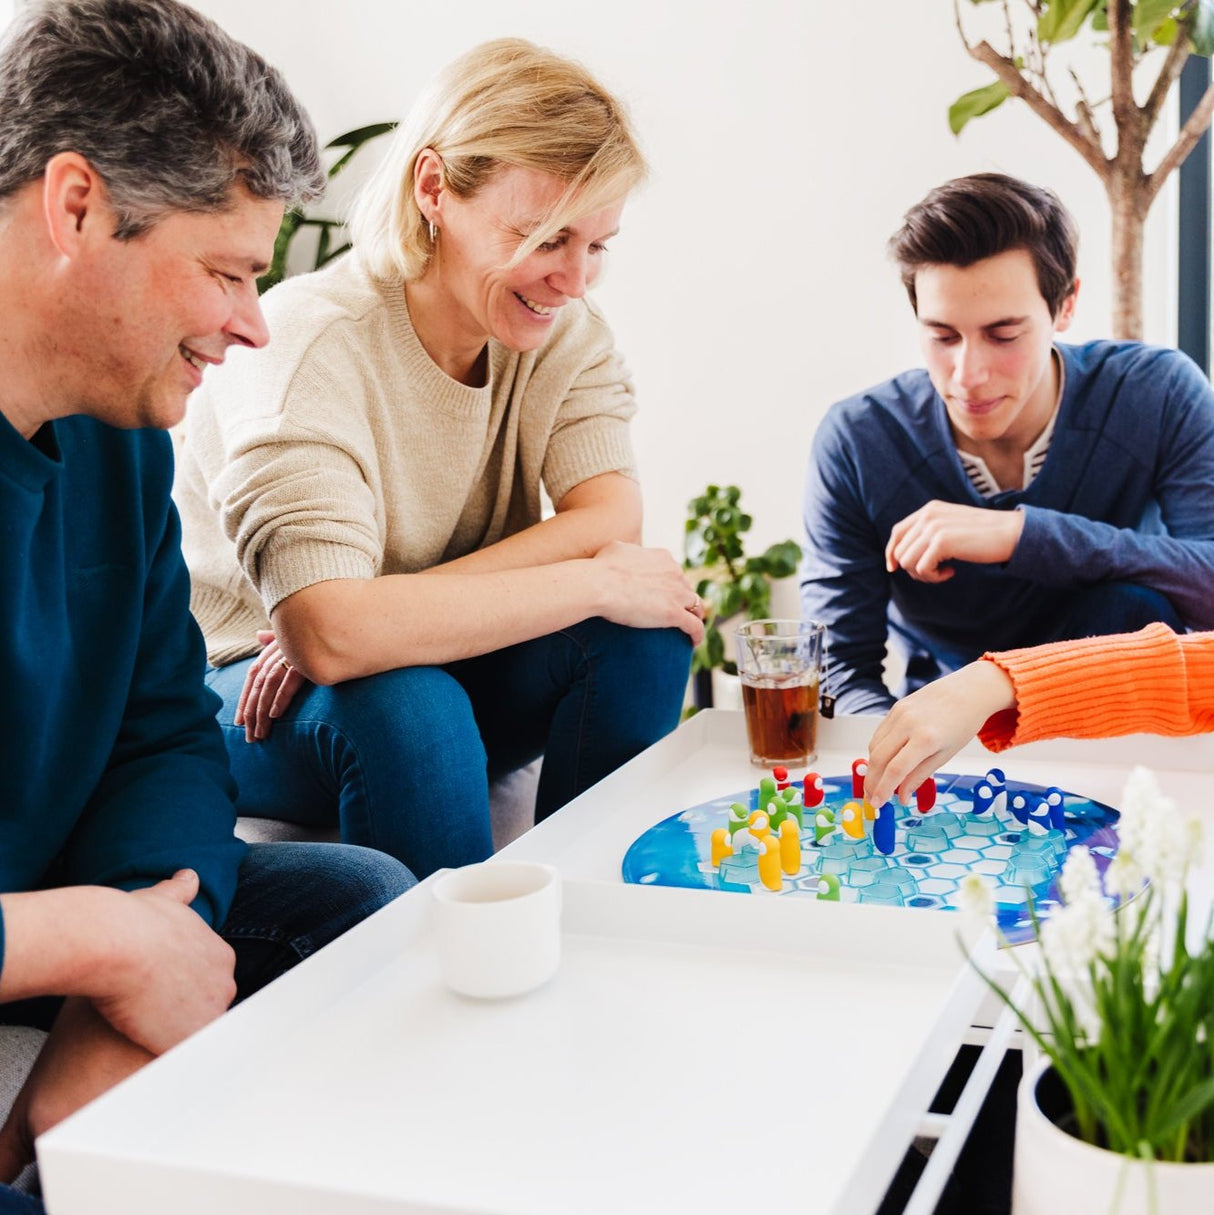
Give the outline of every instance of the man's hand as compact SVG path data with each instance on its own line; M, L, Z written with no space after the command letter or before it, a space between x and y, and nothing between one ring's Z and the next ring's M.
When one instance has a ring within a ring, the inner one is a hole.
M150 1061L152 1055L123 1037L84 999L74 998L67 1000L0 1133L0 1182L10 1183L34 1157L34 1139Z
M108 933L112 957L100 993L89 992L98 1010L120 1034L158 1055L221 1015L235 997L234 951L188 906L198 893L198 876L191 870L181 870L170 879L131 894L113 892L120 901L111 922L96 930Z
M869 747L864 797L873 805L879 806L896 794L907 805L915 789L972 738L993 714L1016 707L1014 687L1005 672L992 661L980 660L927 685L897 703L874 732Z
M1014 553L1024 526L1024 512L980 508L933 500L895 524L885 550L886 569L890 574L901 568L917 581L940 584L952 577L955 571L948 563L956 560L982 564L996 564L1008 561Z

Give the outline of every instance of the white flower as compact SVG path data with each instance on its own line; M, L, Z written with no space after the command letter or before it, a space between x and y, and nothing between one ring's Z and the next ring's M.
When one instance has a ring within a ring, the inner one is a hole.
M1145 880L1145 875L1142 868L1128 850L1123 847L1117 853L1106 871L1104 881L1105 889L1109 895L1120 900L1126 900L1135 896L1141 889Z
M1191 814L1185 818L1184 829L1187 837L1186 848L1189 863L1195 866L1200 865L1204 858L1205 840L1203 823L1197 815Z
M1100 882L1095 863L1088 848L1083 845L1071 849L1068 854L1059 879L1059 886L1064 902L1069 905L1078 902L1087 896L1100 894Z
M972 952L990 928L994 920L995 904L992 887L980 874L970 873L960 881L957 896L957 908L961 912L960 939L966 950Z
M995 906L992 888L980 874L970 873L962 879L958 887L957 900L958 908L967 918L985 923L993 916Z
M1057 909L1041 929L1041 942L1048 964L1056 976L1086 973L1091 964L1099 957L1110 952L1114 938L1112 912L1101 896L1089 893Z
M1119 829L1122 847L1141 858L1154 824L1157 807L1162 795L1155 777L1148 769L1140 765L1131 770L1122 795Z
M1166 887L1182 884L1188 865L1188 848L1189 842L1186 822L1181 816L1175 802L1167 798L1160 798L1156 808L1156 820L1145 851L1139 856L1143 867L1152 878Z

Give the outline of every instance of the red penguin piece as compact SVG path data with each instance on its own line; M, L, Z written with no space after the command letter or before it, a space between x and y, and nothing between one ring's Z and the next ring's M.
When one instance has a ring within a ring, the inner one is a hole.
M788 773L787 768L780 766L775 766L772 770L773 776L777 784L777 789L781 790L789 787Z
M815 772L808 772L803 781L803 803L805 807L810 808L816 807L822 804L825 796L823 779L821 775Z
M864 784L868 763L866 758L859 758L852 762L852 797L862 799L864 795Z
M937 795L937 787L934 778L928 778L915 790L916 807L919 814L927 814L935 806Z

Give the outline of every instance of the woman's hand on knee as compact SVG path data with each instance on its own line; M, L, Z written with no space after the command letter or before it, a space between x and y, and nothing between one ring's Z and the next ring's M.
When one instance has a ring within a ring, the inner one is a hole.
M651 628L676 627L686 633L694 644L699 644L704 634L703 617L705 609L703 602L687 581L679 565L667 551L613 541L598 552L593 560L603 572L602 607L598 614L615 623L633 627Z
M283 653L273 631L258 631L258 640L265 647L249 666L234 716L234 725L244 725L248 743L268 738L273 720L283 714L296 693L306 680L290 663Z

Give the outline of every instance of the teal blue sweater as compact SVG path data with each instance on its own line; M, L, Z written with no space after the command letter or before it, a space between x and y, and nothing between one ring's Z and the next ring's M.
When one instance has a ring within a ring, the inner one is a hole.
M199 872L202 890L193 907L216 927L226 915L245 848L234 836L234 793L215 713L217 698L203 686L203 641L188 609L189 579L180 551L178 520L170 499L172 456L170 438L160 431L120 431L81 416L47 424L28 442L0 415L0 892L12 893L52 886L99 884L130 890L153 884L186 866ZM0 965L3 960L3 923L0 919Z

